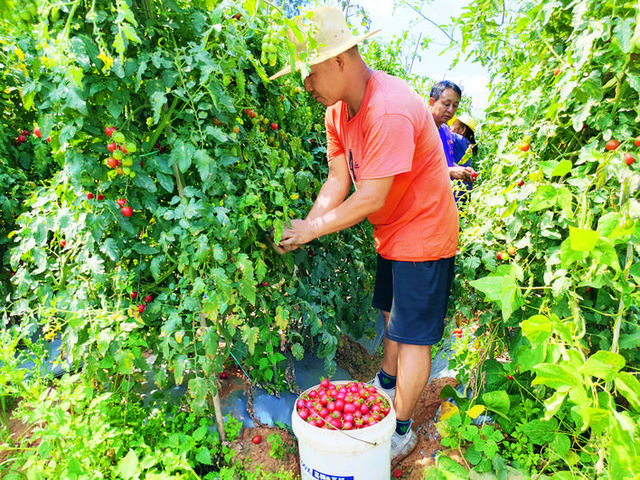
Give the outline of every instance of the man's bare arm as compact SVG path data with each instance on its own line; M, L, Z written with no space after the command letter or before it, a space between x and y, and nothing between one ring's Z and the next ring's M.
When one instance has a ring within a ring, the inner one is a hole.
M351 187L351 179L349 174L345 155L343 154L332 159L329 163L329 169L327 178L320 190L312 208L307 215L306 220L313 220L336 208L347 196Z
M393 176L380 179L363 180L357 190L346 200L322 215L310 220L292 220L290 228L285 228L282 238L281 245L298 245L307 243L313 239L324 235L342 230L354 225L365 219L369 215L380 209L384 204L389 191L393 182Z

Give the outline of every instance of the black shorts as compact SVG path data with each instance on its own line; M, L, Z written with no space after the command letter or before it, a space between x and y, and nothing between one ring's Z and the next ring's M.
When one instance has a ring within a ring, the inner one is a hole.
M372 306L376 308L390 313L389 323L385 332L386 337L399 343L418 345L433 345L439 342L443 335L447 304L454 273L454 257L425 262L411 262L387 260L378 255L375 285Z

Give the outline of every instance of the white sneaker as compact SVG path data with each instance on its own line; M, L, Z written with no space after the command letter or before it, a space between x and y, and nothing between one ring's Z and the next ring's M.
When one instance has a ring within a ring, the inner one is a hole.
M374 386L386 394L391 400L392 404L393 404L395 396L396 390L396 388L394 387L390 389L383 388L381 385L377 373L374 378L370 381L368 382L369 384Z
M418 438L416 433L410 427L406 434L400 435L394 432L391 438L391 468L395 467L398 463L409 455L416 447Z

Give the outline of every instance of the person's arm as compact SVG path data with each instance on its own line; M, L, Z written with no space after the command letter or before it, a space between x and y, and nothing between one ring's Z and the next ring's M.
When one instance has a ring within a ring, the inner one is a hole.
M351 187L352 182L349 173L345 155L342 154L330 160L328 165L329 169L327 178L320 190L312 208L307 215L306 220L313 220L332 210L345 200Z
M312 219L300 220L293 220L290 227L284 229L280 245L283 246L304 244L318 237L345 229L354 225L365 219L369 215L377 211L384 206L385 201L393 182L394 176L377 179L363 180L356 191L345 201L323 214Z

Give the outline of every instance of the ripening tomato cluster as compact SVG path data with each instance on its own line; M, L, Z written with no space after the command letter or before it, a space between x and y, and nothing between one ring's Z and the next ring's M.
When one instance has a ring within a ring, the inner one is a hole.
M378 391L376 387L362 382L351 382L339 384L332 383L327 379L323 379L318 387L302 394L296 403L296 410L300 418L312 426L320 428L345 430L360 429L377 424L389 414L391 407L388 398Z
M122 215L126 217L131 217L133 214L133 210L131 206L129 206L127 201L124 197L120 199L116 200L117 205L120 207Z
M611 139L606 142L605 146L606 150L611 151L616 151L620 145L620 142L616 139ZM636 162L636 157L632 154L628 152L623 153L623 158L626 164L626 165L630 166ZM634 139L634 144L636 147L640 147L640 135Z
M270 122L267 118L262 115L258 115L254 110L248 108L244 109L244 113L251 119L252 119L254 124L262 123L265 125L269 124L270 128L275 131L277 131L279 127L276 122ZM259 127L261 131L264 131L263 127Z
M127 141L123 133L117 131L116 127L105 127L105 134L113 140L106 145L110 155L105 162L107 166L113 169L110 173L110 176L121 175L126 175L132 178L136 175L135 171L131 168L133 164L133 159L130 155L135 153L137 148L135 143Z
M30 135L30 131L25 129L20 132L14 140L14 145L18 145L26 142ZM41 132L39 126L35 126L33 130L33 135L39 138L42 138ZM49 142L51 141L50 137L47 137L46 141Z
M136 306L138 313L142 314L145 310L146 308L146 304L150 303L153 299L152 295L148 294L149 295L144 296L144 301L145 303L141 303ZM138 293L135 291L131 291L130 293L130 297L133 301L134 300L138 297Z
M455 330L454 328L454 333L458 339L461 339L463 335L463 329L461 328L456 328Z

